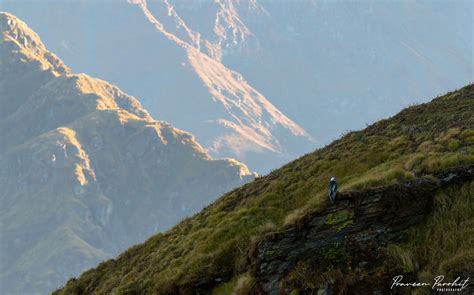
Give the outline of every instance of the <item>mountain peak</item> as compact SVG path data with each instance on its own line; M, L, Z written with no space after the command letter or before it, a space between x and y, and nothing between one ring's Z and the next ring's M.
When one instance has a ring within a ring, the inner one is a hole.
M9 53L21 53L21 60L32 60L34 59L40 62L41 68L44 70L50 69L57 76L61 74L69 74L70 70L58 57L47 50L38 35L28 27L28 25L12 14L7 12L0 12L0 31L2 35L1 41L2 51L7 51L2 53L6 58L6 63L12 57Z
M36 50L44 49L44 46L40 39L38 35L33 31L22 21L12 14L7 12L0 12L0 29L5 39L5 35L13 39L18 41L22 46L32 48Z

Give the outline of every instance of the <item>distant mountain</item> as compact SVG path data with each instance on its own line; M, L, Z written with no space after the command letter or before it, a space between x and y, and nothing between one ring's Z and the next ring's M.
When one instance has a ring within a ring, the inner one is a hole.
M423 104L407 108L391 118L379 121L363 130L349 133L323 148L308 154L223 196L194 216L184 220L168 231L151 237L144 243L131 248L113 260L107 261L71 280L55 294L351 294L404 294L413 290L390 288L394 275L404 275L407 282L432 282L436 276L444 275L447 283L472 277L474 261L472 242L474 215L474 87L472 84ZM327 195L327 185L331 176L337 176L339 187L336 204L330 204ZM472 294L472 284L460 294Z
M231 70L199 49L192 39L200 34L189 31L189 36L175 31L173 27L185 25L174 23L176 19L161 19L168 13L157 15L156 9L162 12L172 9L166 1L152 3L149 7L145 1L130 3L123 1L112 2L98 1L77 2L23 3L2 3L2 9L16 13L15 7L31 12L34 16L45 8L54 16L37 20L51 28L48 32L40 30L45 36L46 44L50 44L56 49L67 50L58 54L73 67L116 83L128 91L140 97L145 106L154 115L192 132L214 157L233 157L246 162L253 169L263 172L269 171L277 163L282 163L314 147L314 142L306 131L286 116L268 101L264 95L247 83L241 74ZM64 23L59 27L53 23L57 21ZM34 23L36 18L25 17Z
M138 96L151 113L193 133L211 155L235 157L260 172L266 172L346 132L387 116L408 105L456 88L474 80L472 24L473 1L396 1L389 3L377 1L338 2L326 1L219 0L215 1L146 0L114 1L30 1L4 0L0 5L5 10L14 12L29 22L43 36L45 43L63 58L74 70L86 72L120 85L128 92Z
M155 121L136 99L107 82L82 74L75 74L55 55L47 50L36 33L24 23L11 14L1 12L0 17L0 216L0 294L45 294L61 285L65 280L157 232L169 228L181 219L194 213L223 193L252 179L253 175L246 166L232 159L213 160L189 133L175 128L163 121Z

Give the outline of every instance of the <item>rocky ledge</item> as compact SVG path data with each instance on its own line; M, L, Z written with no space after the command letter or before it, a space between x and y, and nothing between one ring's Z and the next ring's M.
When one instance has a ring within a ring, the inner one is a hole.
M325 208L322 212L317 212L307 215L282 231L270 234L254 248L249 258L252 271L257 283L256 293L271 294L289 294L292 277L296 273L304 277L310 264L311 272L320 274L322 282L332 281L329 277L339 276L351 281L350 275L357 276L357 280L369 280L373 288L356 291L368 294L384 293L382 280L387 279L388 274L382 275L376 273L378 267L388 263L381 250L386 244L401 242L404 237L404 230L421 222L431 210L432 198L435 191L441 188L473 180L474 166L451 169L434 177L421 177L413 181L363 191L339 193L337 204ZM324 294L332 294L330 282L328 288Z

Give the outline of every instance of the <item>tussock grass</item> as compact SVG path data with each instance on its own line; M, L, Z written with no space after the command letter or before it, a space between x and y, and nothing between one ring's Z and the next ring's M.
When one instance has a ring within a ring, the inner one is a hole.
M250 294L253 287L255 283L255 278L247 272L240 275L234 277L233 279L226 283L224 283L220 286L216 288L212 291L212 295L243 295Z
M270 231L290 225L304 214L322 209L327 203L327 185L331 176L336 176L343 190L359 189L389 184L411 179L417 175L433 173L446 168L463 164L474 163L474 115L474 86L470 85L460 90L438 98L430 103L407 108L392 118L378 122L362 131L351 132L322 149L318 150L228 193L196 215L183 221L167 232L153 237L143 244L133 247L115 260L108 261L81 276L80 280L71 280L59 294L88 294L92 292L109 293L126 285L138 292L165 294L193 288L198 283L216 283L216 279L223 280L222 291L237 284L242 272L246 254L252 248L252 244ZM392 248L393 256L400 256L407 270L416 269L415 258L431 255L449 263L462 265L459 259L450 261L432 248L439 243L426 235L422 243L418 244L417 253L407 253L403 259L404 248ZM454 224L444 225L454 222L449 215L439 215L439 221L434 220L430 231L436 231L434 223L440 222L446 232L462 230ZM454 247L461 250L447 234L443 239L443 249ZM448 202L446 198L439 196L437 202ZM435 266L425 268L435 272ZM458 237L465 242L466 237ZM79 292L70 290L84 290Z
M474 182L470 182L463 185L441 190L434 197L434 212L422 226L410 228L408 242L401 245L390 245L387 249L387 253L406 273L417 273L420 281L432 281L437 275L445 275L451 279L455 279L458 275L471 276L474 268ZM422 290L418 290L419 294L424 294Z

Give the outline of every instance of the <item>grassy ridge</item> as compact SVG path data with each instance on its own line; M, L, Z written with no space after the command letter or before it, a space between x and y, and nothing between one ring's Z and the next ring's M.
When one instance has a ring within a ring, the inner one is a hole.
M239 275L245 262L246 252L253 242L267 232L283 226L309 211L317 210L326 205L326 187L329 178L334 175L338 177L342 190L366 188L410 179L417 175L434 173L448 167L474 163L474 85L469 86L435 99L429 103L408 108L392 118L378 122L362 131L352 132L322 149L318 150L282 167L275 171L227 194L198 214L181 222L168 232L156 235L143 244L133 247L114 260L108 261L85 273L78 279L70 280L65 288L56 294L76 294L107 293L114 291L118 293L149 292L166 294L189 290L195 287L232 279L236 285L253 279Z

